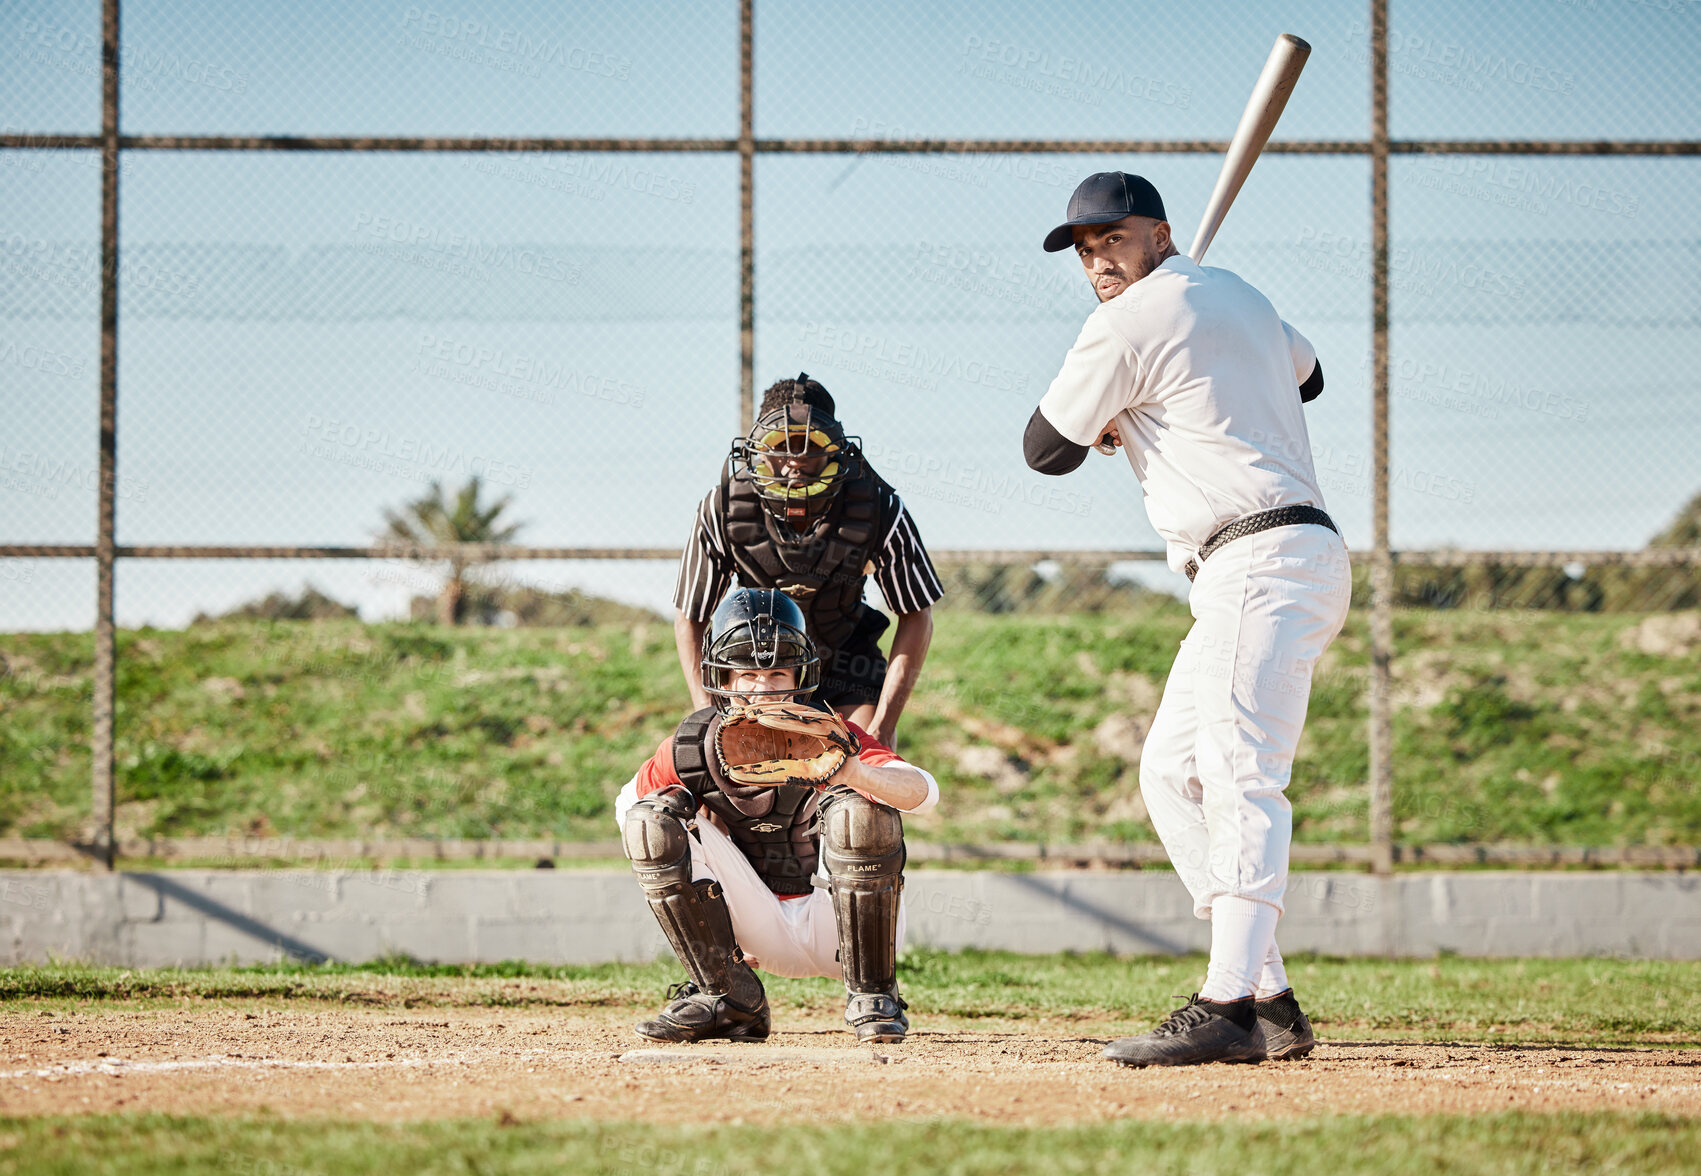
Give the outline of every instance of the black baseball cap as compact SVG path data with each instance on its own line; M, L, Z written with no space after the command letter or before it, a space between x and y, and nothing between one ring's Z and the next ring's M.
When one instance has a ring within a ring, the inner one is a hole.
M1058 252L1073 246L1073 226L1113 223L1132 214L1167 221L1162 199L1155 187L1142 177L1118 171L1096 173L1081 182L1069 200L1066 222L1049 232L1044 241L1045 252Z

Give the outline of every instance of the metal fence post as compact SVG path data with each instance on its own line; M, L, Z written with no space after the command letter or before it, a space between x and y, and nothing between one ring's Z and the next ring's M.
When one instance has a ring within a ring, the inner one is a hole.
M754 243L753 220L754 142L753 119L753 0L740 0L740 122L738 144L740 171L740 333L741 355L739 433L747 431L754 423Z
M114 758L115 662L114 591L116 474L116 361L117 333L119 128L118 123L118 0L103 0L101 190L101 264L100 287L101 341L99 405L99 474L96 554L97 586L91 727L91 848L94 858L109 870L114 865Z
M1389 315L1388 170L1389 148L1387 77L1387 0L1371 0L1371 127L1373 294L1373 419L1372 423L1373 547L1370 571L1371 598L1369 719L1370 833L1373 872L1388 875L1392 869L1392 737L1391 724L1392 594L1393 582L1389 527Z

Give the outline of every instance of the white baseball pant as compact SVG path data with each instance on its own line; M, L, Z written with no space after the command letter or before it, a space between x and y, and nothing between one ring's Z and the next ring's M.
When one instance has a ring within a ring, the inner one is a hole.
M700 810L689 840L694 880L718 879L729 909L737 942L752 965L772 974L792 978L820 976L843 980L836 920L828 890L819 886L803 897L780 898L769 889L730 836L709 821L707 810ZM616 824L623 828L626 812L637 799L635 778L617 796ZM900 902L896 935L899 948L903 946L906 924L904 904Z
M1141 755L1140 781L1143 799L1169 857L1194 901L1196 916L1214 921L1212 980L1221 958L1264 997L1260 974L1282 976L1273 936L1287 881L1293 815L1285 793L1306 716L1314 666L1345 623L1352 581L1347 550L1339 535L1319 525L1274 528L1229 542L1202 563L1188 599L1195 622L1181 645ZM1233 999L1204 991L1207 999Z

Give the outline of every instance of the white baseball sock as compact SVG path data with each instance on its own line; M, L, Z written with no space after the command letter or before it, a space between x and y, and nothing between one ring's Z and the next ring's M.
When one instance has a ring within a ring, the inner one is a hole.
M1277 995L1291 987L1280 951L1273 937L1255 991L1256 997L1261 1000L1268 999Z
M1273 943L1280 912L1276 907L1258 900L1231 895L1222 895L1214 899L1212 905L1212 944L1206 980L1198 995L1204 1000L1231 1001L1254 995Z

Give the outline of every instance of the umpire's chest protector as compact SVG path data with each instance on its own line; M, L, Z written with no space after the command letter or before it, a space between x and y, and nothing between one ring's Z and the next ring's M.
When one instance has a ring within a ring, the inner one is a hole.
M876 533L885 484L870 471L843 487L821 523L794 543L777 541L773 521L751 483L722 476L723 514L730 555L737 566L741 582L750 587L777 588L795 600L806 616L810 635L824 652L844 649L862 617L864 579L880 538Z
M724 779L715 763L712 749L717 712L710 707L690 715L677 729L672 742L673 767L682 784L724 822L729 833L768 888L778 895L808 894L818 861L818 840L812 832L819 805L819 791L805 786L745 787Z

